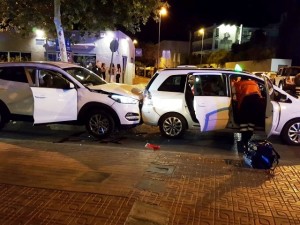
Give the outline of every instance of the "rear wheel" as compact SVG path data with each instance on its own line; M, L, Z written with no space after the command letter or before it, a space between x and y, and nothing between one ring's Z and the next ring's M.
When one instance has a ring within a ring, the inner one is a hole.
M283 129L281 133L281 136L284 142L290 145L300 145L300 119L294 119L286 124Z
M167 137L172 138L177 138L183 135L186 129L187 129L187 125L184 117L179 114L175 113L168 113L161 118L159 122L159 126L161 134Z
M106 112L102 110L95 110L89 114L87 119L86 122L86 128L89 133L93 136L99 139L101 139L107 137L114 131L115 127L115 123L112 117Z

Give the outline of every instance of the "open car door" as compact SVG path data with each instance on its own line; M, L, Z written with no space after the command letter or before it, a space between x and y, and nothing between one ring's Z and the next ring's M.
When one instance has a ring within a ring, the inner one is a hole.
M49 70L46 70L39 73L41 78L43 72L43 82L39 80L39 85L33 86L31 88L33 96L34 103L33 116L34 120L34 124L53 123L57 122L70 121L77 120L77 91L74 87L74 84L69 82L57 73Z
M229 119L229 110L231 99L228 95L226 85L226 80L224 76L220 73L211 72L207 72L199 73L193 73L194 79L194 106L196 117L199 122L201 131L211 131L216 130L225 129L228 123Z
M275 102L271 101L273 100L274 90L273 85L271 81L268 77L264 76L264 80L266 91L266 101L265 120L265 132L267 135L267 137L271 136L276 127L275 116L277 115L274 115L274 108L276 107Z
M38 87L31 87L33 95L34 101L34 111L33 115L34 119L34 124L51 123L76 120L77 118L77 93L76 89L67 89L69 90Z

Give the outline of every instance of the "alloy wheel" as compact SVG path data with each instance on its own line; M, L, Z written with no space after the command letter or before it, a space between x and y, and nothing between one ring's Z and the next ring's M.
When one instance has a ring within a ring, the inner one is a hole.
M181 132L183 128L183 126L182 122L179 118L175 117L168 117L163 123L163 129L166 135L169 136L174 137L180 135Z
M288 134L289 139L296 144L299 144L300 142L300 122L297 122L293 124L289 127Z

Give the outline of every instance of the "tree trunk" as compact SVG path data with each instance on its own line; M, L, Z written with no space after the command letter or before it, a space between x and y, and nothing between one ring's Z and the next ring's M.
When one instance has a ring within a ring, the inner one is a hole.
M66 48L64 33L63 28L61 22L60 4L60 0L54 0L54 21L56 28L58 41L59 45L60 55L61 61L66 62L68 62L68 60Z

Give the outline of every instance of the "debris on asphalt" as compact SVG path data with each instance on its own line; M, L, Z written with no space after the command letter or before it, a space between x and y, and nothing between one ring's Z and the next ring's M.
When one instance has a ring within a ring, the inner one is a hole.
M158 145L147 143L146 143L145 147L149 149L155 150L159 150L160 148L160 146Z

